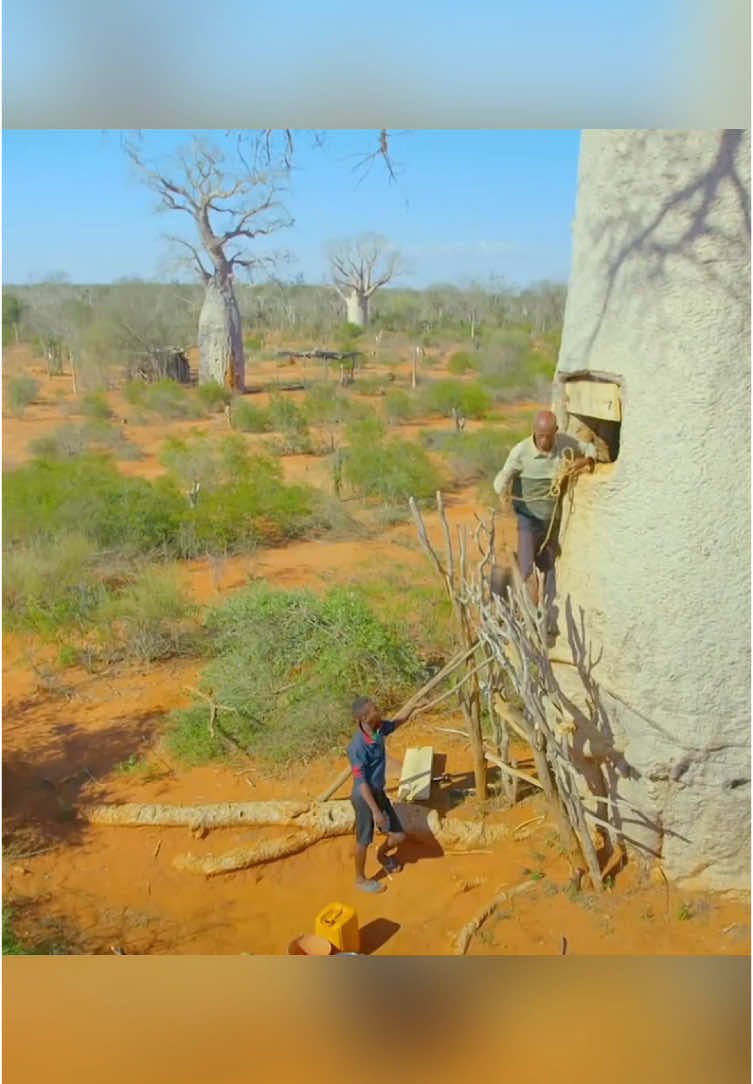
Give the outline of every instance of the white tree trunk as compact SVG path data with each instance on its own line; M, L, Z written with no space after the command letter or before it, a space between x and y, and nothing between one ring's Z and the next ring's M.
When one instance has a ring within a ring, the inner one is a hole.
M215 276L208 283L199 319L198 340L200 354L199 365L199 384L215 381L225 387L240 391L244 391L245 371L241 317L231 281L220 282Z
M348 322L362 328L367 326L368 322L368 310L369 300L367 296L353 289L346 300L347 316Z

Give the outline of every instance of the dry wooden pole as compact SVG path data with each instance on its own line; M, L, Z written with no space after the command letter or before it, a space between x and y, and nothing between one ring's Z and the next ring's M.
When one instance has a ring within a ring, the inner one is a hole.
M441 492L436 493L437 506L446 543L446 556L444 565L429 538L423 518L414 499L410 497L409 504L421 544L440 575L452 606L458 634L466 648L477 641L466 606L455 583L456 564L450 529L445 512ZM468 725L477 796L482 801L487 797L487 773L481 726L480 701L480 691L477 677L473 678L469 689L459 696L459 701ZM461 586L467 577L465 533L459 530L459 555L457 565Z
M505 760L488 752L485 755L488 762L500 768L501 771L514 779L518 779L528 783L541 790L544 790L544 786L538 779L507 764Z
M435 688L458 667L464 663L476 650L477 645L475 642L471 647L455 655L450 661L413 696L405 702L396 714L400 717L413 710L430 691ZM338 776L327 789L317 797L317 801L327 801L345 783L350 779L352 773L349 765Z

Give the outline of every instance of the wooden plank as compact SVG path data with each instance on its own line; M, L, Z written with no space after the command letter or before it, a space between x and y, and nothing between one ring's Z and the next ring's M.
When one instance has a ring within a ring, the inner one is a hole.
M405 753L398 791L398 796L401 800L410 801L417 801L428 800L430 796L433 759L433 747L422 747L418 748L409 748Z
M620 390L619 385L612 383L584 380L565 381L565 401L568 412L580 415L614 421L621 421L621 409Z

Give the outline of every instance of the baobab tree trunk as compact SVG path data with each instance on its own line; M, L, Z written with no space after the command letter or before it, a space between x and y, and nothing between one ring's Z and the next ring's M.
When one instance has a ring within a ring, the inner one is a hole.
M198 341L200 354L199 365L199 384L211 381L240 392L244 391L245 369L241 318L231 279L220 280L217 275L208 281L204 300L199 318Z
M347 319L348 322L362 328L367 326L368 322L368 316L369 298L365 295L357 291L353 290L346 299Z
M414 391L417 386L417 377L418 361L423 352L421 346L415 346L412 357L411 382L411 387Z

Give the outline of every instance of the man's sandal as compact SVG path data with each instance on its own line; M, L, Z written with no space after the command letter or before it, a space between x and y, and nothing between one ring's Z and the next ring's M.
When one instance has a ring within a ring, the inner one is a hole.
M380 893L385 891L386 889L384 885L374 880L369 880L361 882L357 882L356 887L362 891L372 893Z

